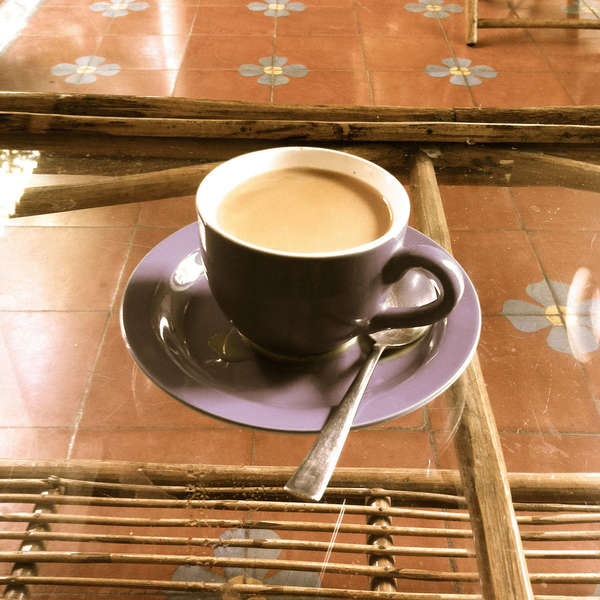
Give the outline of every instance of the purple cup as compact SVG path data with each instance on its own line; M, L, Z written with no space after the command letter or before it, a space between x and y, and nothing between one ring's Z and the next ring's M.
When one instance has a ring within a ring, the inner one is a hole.
M313 147L282 147L244 154L223 163L210 172L199 185L196 198L202 255L211 292L222 310L240 332L256 346L275 356L302 358L331 352L356 336L391 327L406 328L434 323L448 315L460 297L464 288L463 276L447 253L439 247L419 246L408 249L403 247L410 211L410 202L405 188L393 175L372 162L343 152ZM391 225L383 235L371 242L339 251L308 253L278 251L258 246L237 238L222 228L217 221L218 206L226 194L251 177L273 170L293 167L309 167L323 169L356 177L377 189L387 203L391 214ZM440 293L437 299L425 306L385 307L390 287L411 268L424 268L437 280Z

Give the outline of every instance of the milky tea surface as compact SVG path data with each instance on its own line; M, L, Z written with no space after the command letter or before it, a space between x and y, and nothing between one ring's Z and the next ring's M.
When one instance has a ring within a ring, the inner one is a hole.
M247 180L228 193L220 203L217 215L218 225L236 238L264 248L286 252L309 253L340 251L370 242L385 234L391 224L391 214L387 202L376 189L355 177L318 168L293 167L263 173Z

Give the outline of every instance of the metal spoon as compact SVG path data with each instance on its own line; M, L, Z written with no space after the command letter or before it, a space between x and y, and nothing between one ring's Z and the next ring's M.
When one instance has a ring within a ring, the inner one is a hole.
M362 398L376 366L386 348L397 348L413 343L425 335L430 330L431 325L421 327L383 330L369 335L373 343L371 351L342 400L337 406L333 407L314 444L302 463L284 487L287 491L298 498L315 501L320 501L337 463ZM425 304L435 299L437 294L432 280L417 270L413 270L394 285L387 303L394 306L400 306L399 298L406 297L406 287L410 289L409 296L414 304Z

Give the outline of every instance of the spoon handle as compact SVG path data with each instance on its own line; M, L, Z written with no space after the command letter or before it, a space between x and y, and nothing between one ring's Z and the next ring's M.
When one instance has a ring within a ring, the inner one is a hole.
M285 489L293 495L302 499L317 501L321 499L336 466L351 427L359 405L376 365L386 345L375 343L366 361L362 366L342 400L337 406L333 407L314 444L302 463L285 485Z

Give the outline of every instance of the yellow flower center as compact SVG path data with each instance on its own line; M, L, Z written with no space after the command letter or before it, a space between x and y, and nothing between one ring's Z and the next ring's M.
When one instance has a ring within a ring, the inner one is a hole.
M244 577L243 574L235 577L228 580L228 583L233 584L243 584L262 585L261 581L251 577ZM236 593L227 589L226 589L223 595L223 600L239 600L239 595ZM265 596L248 596L246 600L266 600Z
M562 306L552 305L547 307L545 311L545 315L552 325L556 327L563 327L564 325L560 315L560 312L566 313L566 307Z
M277 66L266 66L265 68L264 66L264 71L266 74L275 75L279 75L283 73L283 69L281 67Z
M128 8L128 3L113 3L111 7L112 9L117 10L124 10Z
M284 4L278 3L271 3L269 4L268 5L268 9L271 10L279 11L284 10L285 6Z
M471 74L471 71L466 67L451 67L449 70L451 75L462 75L467 76Z
M428 4L426 7L427 11L434 12L440 11L442 10L442 6L438 5Z
M96 67L92 66L81 66L77 68L77 73L92 73L96 71Z

